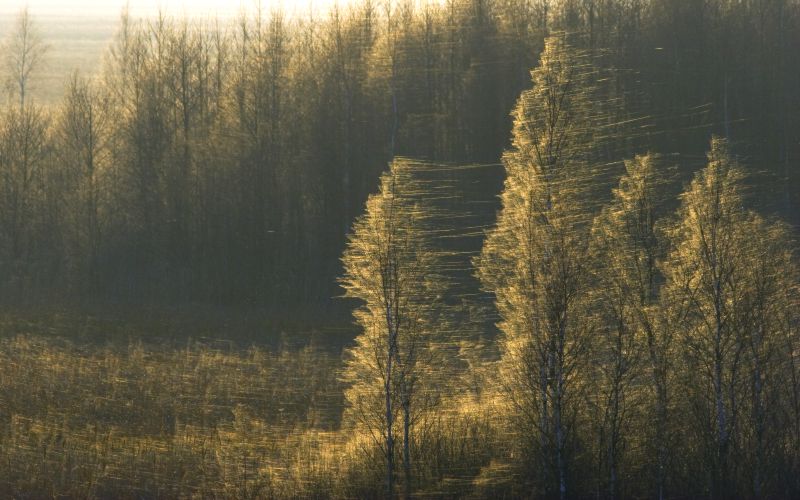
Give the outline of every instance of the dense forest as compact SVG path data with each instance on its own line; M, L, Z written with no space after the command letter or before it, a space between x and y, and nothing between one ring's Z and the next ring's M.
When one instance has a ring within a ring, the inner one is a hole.
M798 224L798 113L800 106L800 17L796 1L455 0L441 3L363 1L335 9L323 17L286 18L278 11L248 16L233 24L173 18L133 19L124 14L100 75L77 75L69 81L64 101L53 109L39 106L28 81L46 60L34 18L21 19L2 47L7 96L0 119L0 167L3 173L0 278L7 300L32 299L47 291L68 292L71 297L116 297L124 300L217 303L250 303L278 310L293 306L326 308L339 292L335 284L346 235L385 166L396 155L460 164L497 164L511 134L510 112L538 60L546 34L558 30L582 34L574 43L593 52L597 65L614 71L616 90L630 117L642 120L635 138L617 145L628 156L648 150L669 154L685 180L702 164L710 133L722 134L758 177L755 201L766 210L783 214L793 224ZM486 167L485 190L472 193L484 201L494 201L502 185L502 169Z
M336 309L353 310L356 335L335 348L284 340L277 348L176 338L143 341L130 329L87 341L87 331L116 328L87 317L71 324L72 336L51 333L57 314L23 326L4 315L0 339L0 489L12 497L434 498L800 498L800 278L795 241L800 220L800 2L789 0L450 0L440 3L362 1L316 16L290 17L277 10L244 15L235 23L168 18L134 19L124 13L99 75L73 75L60 106L41 107L29 82L47 54L34 20L24 10L1 49L7 98L0 116L0 288L4 307L42 302L55 309L89 303L237 306L263 309L275 316L333 317Z

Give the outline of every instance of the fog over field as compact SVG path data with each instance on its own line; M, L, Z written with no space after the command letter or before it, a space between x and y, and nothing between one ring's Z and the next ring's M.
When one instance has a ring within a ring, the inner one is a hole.
M118 0L31 0L6 0L0 4L0 40L12 29L15 17L22 8L27 7L36 20L37 28L43 41L49 48L41 71L31 76L31 87L34 96L44 104L55 104L63 95L65 84L75 70L85 75L95 74L100 69L103 57L119 25L120 15L125 7L132 17L155 19L160 13L170 17L181 16L203 19L217 18L223 23L229 22L246 12L252 12L260 7L265 13L277 8L289 16L304 15L311 10L323 16L333 2L329 0L273 1L243 0L205 0L183 1L137 0L128 1ZM338 3L345 6L347 0Z
M260 4L265 10L278 6L290 7L301 2L286 1L280 2L265 0L260 2L256 0L59 0L6 0L0 7L0 15L14 14L24 7L28 8L33 15L40 16L54 15L64 17L97 17L116 16L126 5L133 16L152 16L160 12L176 15L209 16L229 17L237 14L243 9L254 9ZM323 3L327 0L318 0Z
M48 47L41 70L31 77L31 91L33 96L43 104L53 105L63 97L66 83L75 70L84 75L93 75L100 70L103 56L118 26L119 14L98 15L78 12L68 16L60 14L49 14L37 16L36 20L42 40ZM0 36L9 32L13 25L16 14L0 11Z

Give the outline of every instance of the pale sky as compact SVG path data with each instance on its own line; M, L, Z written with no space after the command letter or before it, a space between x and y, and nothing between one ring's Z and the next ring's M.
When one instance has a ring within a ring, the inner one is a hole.
M155 14L161 10L173 15L187 14L191 16L210 16L217 15L221 17L235 16L243 9L254 11L260 0L126 0L76 0L0 0L0 15L7 15L17 13L27 5L32 16L117 16L127 2L132 16L146 16ZM261 0L261 7L266 12L280 6L286 13L307 12L311 4L316 9L326 8L337 0ZM349 0L338 0L340 6Z

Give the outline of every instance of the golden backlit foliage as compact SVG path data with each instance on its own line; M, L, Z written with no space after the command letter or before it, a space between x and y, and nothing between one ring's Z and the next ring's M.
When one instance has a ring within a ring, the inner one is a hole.
M607 166L596 151L609 136L599 124L613 124L614 100L598 101L604 94L589 76L597 74L584 52L571 47L565 34L548 38L539 65L532 73L534 89L523 92L515 110L512 148L502 157L507 176L496 227L488 231L482 255L474 261L483 284L495 296L499 319L501 358L496 362L501 419L517 437L510 451L535 497L601 496L611 498L644 492L662 497L675 490L722 496L788 491L779 478L789 477L796 440L791 429L796 421L797 315L795 308L798 281L789 229L746 210L742 182L745 176L723 138L713 137L707 163L680 197L680 208L672 219L663 218L670 171L663 160L650 153L624 162L625 169L609 205L597 209L599 197L590 191L603 184ZM732 473L746 466L749 474Z
M380 448L385 458L387 495L394 495L396 455L402 450L405 495L410 495L413 488L412 444L418 431L425 428L446 389L445 380L454 374L445 370L454 365L446 358L454 339L447 315L448 307L443 297L447 294L446 253L437 242L437 229L434 222L440 211L431 199L436 193L427 187L424 172L438 167L405 159L395 159L381 179L378 193L371 195L366 202L365 213L355 222L343 260L345 274L341 281L347 297L360 300L360 305L354 314L361 332L356 338L356 345L347 350L343 379L346 384L346 425L372 437L372 445Z
M612 200L593 221L590 248L594 280L593 299L596 309L596 333L593 346L594 369L589 371L593 380L594 401L591 405L597 451L600 489L610 497L620 496L628 478L619 472L628 470L637 462L655 464L656 473L651 477L660 491L663 486L663 474L659 474L666 459L663 454L666 429L665 374L666 338L659 322L658 289L661 279L656 265L665 250L664 238L656 224L658 211L662 208L665 183L664 166L656 155L646 154L624 162L625 172L613 193ZM649 420L655 423L650 450L645 440L634 439L636 427Z
M743 170L729 153L727 141L714 137L708 157L708 166L697 174L682 198L677 220L669 229L672 248L663 265L666 281L666 290L679 341L683 382L688 397L685 409L696 420L689 430L704 452L698 458L711 469L711 494L725 496L744 491L745 486L733 471L746 463L754 494L758 496L780 484L775 467L796 452L796 439L791 423L797 419L797 408L778 409L796 398L796 382L790 381L795 375L797 326L786 322L787 315L794 316L798 277L789 230L780 223L770 222L744 208L742 190Z
M494 294L502 321L500 325L502 357L499 363L500 377L517 424L524 436L520 443L524 452L530 454L531 477L541 476L539 494L566 493L568 468L577 446L575 431L585 383L578 378L585 362L591 328L588 321L587 266L588 221L591 213L588 207L587 190L594 171L589 161L594 129L600 118L591 102L600 96L592 81L597 74L586 53L569 46L565 34L548 38L539 65L532 73L533 89L523 92L514 112L513 147L502 157L507 175L497 226L488 233L482 254L476 262L484 286Z

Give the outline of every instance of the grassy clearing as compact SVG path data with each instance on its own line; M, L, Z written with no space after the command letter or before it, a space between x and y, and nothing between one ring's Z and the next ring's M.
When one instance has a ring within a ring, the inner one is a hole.
M82 346L51 338L19 336L0 340L0 486L0 491L16 496L102 496L119 494L169 496L202 492L225 496L253 496L271 485L277 469L270 464L285 461L286 455L315 444L303 436L309 432L320 439L339 425L342 401L335 371L339 358L313 347L272 351L255 347L240 351L226 351L191 341L182 349L167 349L138 342L126 345Z
M340 426L344 401L338 375L341 364L339 351L315 346L237 349L188 340L183 347L137 341L79 342L55 335L27 334L0 338L0 497L42 498L47 497L94 498L209 497L223 498L376 497L383 489L383 455L370 438ZM462 495L483 489L496 431L487 412L468 394L420 423L419 441L413 447L417 465L415 490L427 497Z

